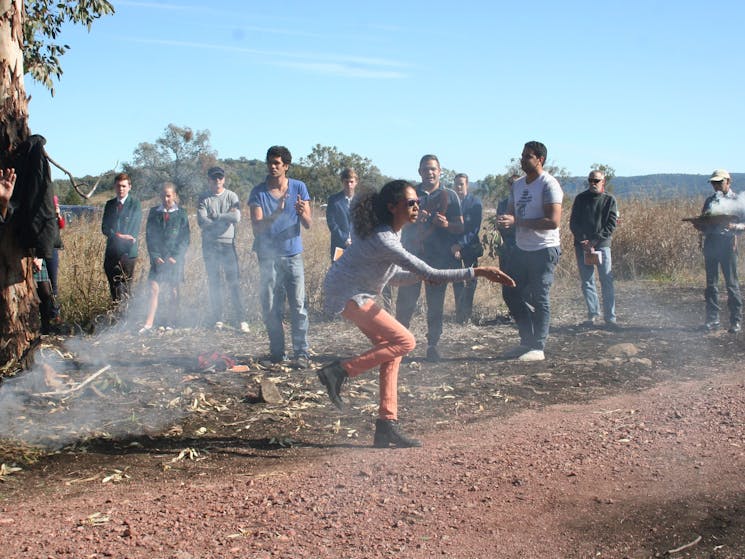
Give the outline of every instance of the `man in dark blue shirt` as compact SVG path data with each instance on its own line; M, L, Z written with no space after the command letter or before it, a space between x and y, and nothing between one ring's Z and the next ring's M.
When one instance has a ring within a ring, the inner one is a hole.
M417 222L403 230L402 243L405 248L434 268L443 269L459 268L462 264L452 255L451 248L463 233L463 219L457 194L452 190L440 185L441 170L439 160L435 155L427 154L420 159L419 174L422 180L416 191L420 201ZM427 336L428 346L426 355L427 361L440 361L440 355L437 346L442 332L444 300L447 284L432 285L426 283L425 290L427 305ZM408 328L419 298L422 282L417 283L399 288L396 305L396 319Z
M340 255L351 243L351 234L352 228L350 216L350 207L358 180L357 172L351 168L345 168L341 173L342 190L328 197L326 212L326 219L330 234L330 253L332 261L339 257L334 254Z
M458 173L454 179L454 189L460 201L464 224L464 233L451 248L454 257L465 267L477 267L477 259L484 253L479 238L479 234L482 218L482 204L480 199L469 192L469 181L466 173ZM473 306L473 301L478 280L474 279L466 281L453 283L456 311L456 321L461 324L468 322L471 318Z

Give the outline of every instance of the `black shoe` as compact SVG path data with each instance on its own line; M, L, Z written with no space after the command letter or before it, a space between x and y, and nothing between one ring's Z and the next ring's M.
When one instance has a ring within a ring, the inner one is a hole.
M317 370L317 375L320 381L326 388L329 396L333 404L339 409L343 409L344 404L340 396L341 389L348 376L347 372L341 365L340 361L335 361Z
M306 369L310 368L311 362L309 356L306 354L300 354L296 355L293 361L292 366L297 369Z
M391 445L404 448L415 447L422 447L421 441L409 437L402 433L396 420L376 419L376 429L374 437L374 448L387 448Z
M707 332L717 331L720 327L720 323L717 319L717 321L709 321L705 323L704 328Z
M431 362L437 362L441 361L441 357L439 351L436 346L428 346L426 354L426 361Z
M261 359L259 362L260 365L267 368L273 368L274 366L283 364L288 360L287 355L283 354L278 355L272 354L269 357Z
M605 324L605 328L610 331L617 332L621 330L621 328L616 321L612 320L614 321L607 321Z
M729 329L728 332L734 334L741 332L742 328L740 322L734 322Z
M596 322L596 317L590 317L579 325L585 328L591 328L595 326Z

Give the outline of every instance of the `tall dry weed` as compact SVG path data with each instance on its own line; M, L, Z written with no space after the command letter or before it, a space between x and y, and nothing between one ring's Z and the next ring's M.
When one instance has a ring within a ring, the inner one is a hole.
M660 201L631 199L619 201L621 219L613 240L613 263L616 279L645 279L682 282L703 282L702 256L698 244L698 235L689 223L682 222L681 218L699 214L702 200L678 200ZM100 231L100 214L90 220L71 224L62 232L66 250L61 252L60 273L60 297L63 315L67 321L88 324L98 315L105 314L110 307L108 288L102 265L105 240ZM201 245L200 232L193 209L189 209L192 241L186 256L185 280L180 290L182 322L198 325L205 317L209 302ZM322 208L314 207L314 226L303 234L306 290L309 312L318 314L322 306L322 287L325 274L330 264L329 249L329 235ZM241 290L247 311L246 319L254 325L262 324L258 297L258 263L252 250L253 236L248 216L244 216L239 226L236 244L241 270ZM576 288L577 276L572 237L568 224L571 208L571 200L564 205L561 232L563 254L556 272L558 287ZM487 316L504 311L500 286L481 281L476 293L475 310L477 315ZM140 242L140 256L135 275L134 296L142 298L147 289L147 274L149 267L143 224ZM130 320L136 322L144 319L144 309L141 303L132 306ZM446 310L453 309L452 290L448 288ZM498 265L498 261L485 257L480 260L482 265Z

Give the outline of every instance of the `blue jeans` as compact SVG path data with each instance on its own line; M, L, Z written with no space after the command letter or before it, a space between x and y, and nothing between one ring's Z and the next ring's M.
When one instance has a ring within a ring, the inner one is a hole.
M742 299L739 286L737 267L737 252L734 238L728 237L719 237L711 235L706 237L703 249L705 262L706 280L705 298L706 308L706 322L718 322L720 309L718 284L719 280L719 269L721 269L728 297L727 302L728 306L730 323L741 322L743 314L742 309Z
M307 334L309 321L305 303L304 265L301 254L291 256L260 259L259 263L261 284L259 290L263 320L269 336L270 354L274 357L282 357L285 353L285 342L283 324L285 301L289 304L291 323L291 334L294 356L307 356L308 351Z
M598 278L600 282L603 301L603 310L605 322L615 322L616 318L615 309L615 301L611 252L610 246L595 249L602 253L602 262L597 267ZM599 316L599 300L594 277L595 267L584 263L584 250L579 246L575 246L575 251L581 283L581 288L588 311L588 318L593 319Z
M510 268L511 274L516 283L516 287L504 289L505 301L518 327L521 344L532 349L543 350L549 333L550 315L550 303L549 296L554 277L554 272L561 253L559 246L532 251L524 251L516 247L511 257Z

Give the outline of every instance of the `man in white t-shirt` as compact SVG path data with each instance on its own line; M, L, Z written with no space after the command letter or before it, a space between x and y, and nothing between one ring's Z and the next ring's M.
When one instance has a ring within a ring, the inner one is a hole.
M501 228L516 228L516 246L510 271L517 287L505 290L504 297L509 309L517 324L520 336L520 345L504 355L523 361L541 361L545 359L544 349L549 330L550 316L550 304L549 295L560 253L560 233L559 229L562 207L563 192L557 180L543 169L547 158L547 147L536 140L525 144L520 160L521 168L527 174L512 184L509 197L507 212L499 217L498 224Z

